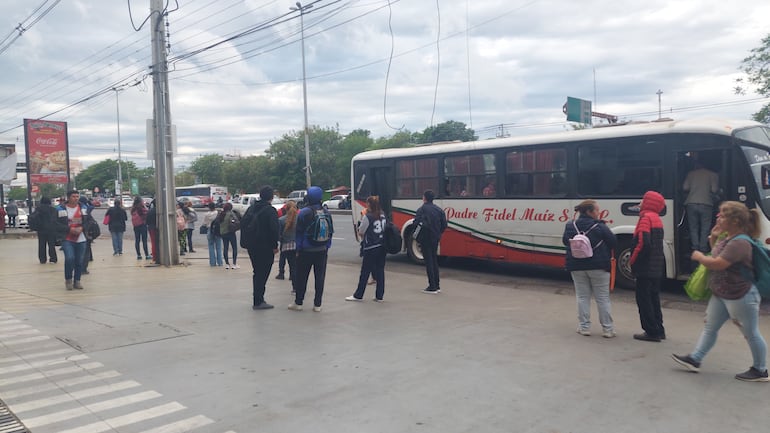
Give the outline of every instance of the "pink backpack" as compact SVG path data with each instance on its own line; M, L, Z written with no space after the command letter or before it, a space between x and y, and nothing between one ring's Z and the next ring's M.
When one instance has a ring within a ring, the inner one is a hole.
M594 248L591 244L590 240L587 235L587 233L594 229L598 224L597 222L585 232L581 232L577 227L573 219L573 225L577 233L576 235L569 239L570 250L574 258L582 259L583 258L589 258L593 257L593 250ZM598 246L604 241L601 241L596 245Z

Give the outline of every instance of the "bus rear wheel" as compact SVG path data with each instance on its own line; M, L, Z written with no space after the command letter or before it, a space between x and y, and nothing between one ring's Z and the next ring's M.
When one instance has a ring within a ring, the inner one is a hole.
M635 279L629 263L632 252L632 239L629 237L619 237L616 253L616 286L625 289L635 289Z
M411 231L406 238L406 249L408 258L415 264L424 265L424 257L420 246L418 242L413 237Z

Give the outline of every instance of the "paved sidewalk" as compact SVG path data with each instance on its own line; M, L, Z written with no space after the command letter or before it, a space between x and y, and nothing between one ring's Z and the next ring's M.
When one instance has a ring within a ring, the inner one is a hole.
M597 322L590 338L576 334L575 299L568 291L537 291L443 279L441 295L424 295L425 276L386 272L386 303L372 303L373 287L369 286L363 303L343 301L353 291L359 268L329 263L322 313L287 311L291 298L289 281L270 280L266 299L277 307L267 311L251 311L251 271L247 256L238 257L243 269L232 271L209 267L203 251L185 257L188 267L145 267L131 255L111 257L109 239L97 241L90 275L83 277L84 291L64 291L62 265L38 265L34 239L1 239L0 246L0 349L0 396L20 418L40 425L33 432L90 431L140 432L174 423L191 432L615 432L714 432L767 430L766 403L770 384L737 382L732 375L747 369L751 361L748 347L737 329L728 323L699 374L685 373L669 359L671 352L686 353L696 341L702 326L703 313L670 309L663 310L668 339L661 343L637 342L630 337L639 330L636 306L624 302L612 305L618 338L603 339ZM85 375L105 386L132 380L147 401L118 404L136 393L73 399L72 394L86 386L60 383L73 377L53 375L55 361L77 364ZM16 363L27 372L40 373L40 378L18 381L19 374L2 368ZM42 341L65 354L30 358ZM24 342L17 330L27 327L43 340ZM761 327L765 336L770 336L770 322L763 315ZM83 426L106 423L112 430L87 429ZM75 415L60 421L51 420L63 411ZM305 305L312 305L312 282ZM35 388L46 385L52 389L35 393ZM69 396L71 401L54 403Z

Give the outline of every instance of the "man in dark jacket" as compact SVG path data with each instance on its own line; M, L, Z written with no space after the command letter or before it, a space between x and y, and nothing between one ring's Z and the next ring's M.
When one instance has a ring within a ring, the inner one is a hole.
M7 204L5 209L9 220L8 227L16 227L16 221L18 214L18 206L14 200L10 200Z
M665 207L665 201L662 195L654 191L649 191L644 194L640 207L639 219L634 232L632 243L632 252L629 262L633 273L636 278L636 300L639 311L641 326L645 333L634 334L635 339L644 341L659 342L666 337L661 311L659 293L665 268L663 247L664 229L659 214Z
M440 283L437 253L440 239L447 226L447 219L444 211L433 203L436 194L431 190L426 190L423 195L423 205L416 212L414 223L419 231L416 236L416 240L420 245L423 255L429 284L422 292L429 294L436 294L440 293Z
M56 249L56 227L58 215L56 210L51 204L50 198L46 197L42 197L39 206L33 213L37 222L38 244L38 254L40 263L45 264L49 259L52 264L57 263L58 259Z
M298 268L292 283L295 293L295 302L289 305L289 309L295 311L301 311L307 287L307 282L311 268L313 269L315 284L315 294L313 311L320 312L321 308L328 254L328 250L331 245L331 236L325 244L318 244L309 238L308 229L316 218L316 213L321 212L331 220L328 210L324 209L321 204L323 190L317 186L311 186L304 197L308 204L298 213L296 227L297 267Z
M247 227L241 227L241 236L247 236L245 230L254 229L258 235L248 244L247 249L253 269L253 310L273 309L273 305L266 303L264 298L266 287L266 283L270 274L274 260L274 256L278 251L278 242L279 234L277 213L271 204L274 192L273 187L265 186L260 189L260 200L250 206L242 220L247 221L253 217L253 222Z

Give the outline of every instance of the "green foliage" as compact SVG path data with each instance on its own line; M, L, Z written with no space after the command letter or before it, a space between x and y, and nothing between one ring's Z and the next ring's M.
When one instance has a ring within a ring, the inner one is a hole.
M751 55L743 59L739 69L747 75L747 82L754 87L754 91L759 94L766 97L770 97L770 34L762 39L760 46L751 50ZM764 123L770 123L770 103L764 105L759 111L752 116L754 120ZM746 90L742 79L738 79L736 88L734 89L736 94L744 94Z
M64 186L53 184L39 184L40 192L37 198L47 197L52 199L57 197L66 196L66 189ZM26 196L26 189L25 194Z
M178 187L183 186L188 186L196 184L195 180L196 178L194 173L188 170L185 170L178 173L176 173L174 177L175 181L175 185Z
M227 162L225 166L224 175L224 182L228 189L232 193L256 193L264 185L269 183L272 162L265 156L249 156L249 157Z
M190 165L190 171L196 175L200 179L200 183L207 184L222 184L224 179L224 161L221 155L215 154L210 154L198 158Z
M421 144L426 143L453 141L457 140L462 141L474 141L478 138L473 130L467 127L464 123L451 120L440 124L426 128L422 133L417 133L413 134L414 141Z
M114 191L115 180L118 178L118 164L117 160L107 159L90 166L81 172L76 178L76 185L82 189L92 189L97 186L103 191L107 189ZM123 180L123 190L128 192L130 188L129 177L140 171L134 162L128 161L121 161L121 169Z
M27 188L12 188L8 193L6 197L7 200L15 200L17 201L22 200L26 200L27 198Z

